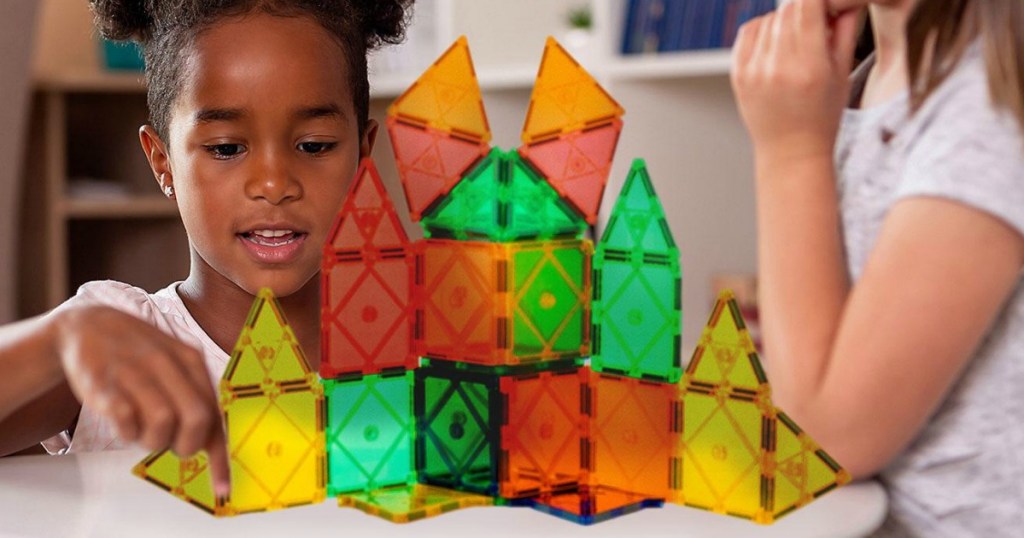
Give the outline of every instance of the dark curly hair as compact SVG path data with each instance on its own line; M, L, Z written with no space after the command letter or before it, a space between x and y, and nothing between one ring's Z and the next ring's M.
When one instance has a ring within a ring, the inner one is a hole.
M150 121L162 138L167 139L171 108L181 88L182 65L187 56L179 52L188 49L202 31L220 19L258 11L278 16L309 16L336 38L346 54L361 137L368 121L369 87L367 72L367 53L386 43L398 43L403 39L412 0L89 0L100 35L115 41L134 40L144 48Z

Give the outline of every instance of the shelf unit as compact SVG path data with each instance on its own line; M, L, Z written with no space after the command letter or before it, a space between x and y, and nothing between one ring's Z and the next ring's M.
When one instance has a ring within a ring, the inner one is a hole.
M625 125L604 201L600 231L634 157L645 157L681 252L684 271L684 349L692 349L713 299L711 280L717 272L752 273L756 265L751 149L735 106L728 77L732 63L727 49L625 57L617 53L626 0L418 0L415 22L426 14L432 26L426 46L435 58L460 35L468 36L496 146L516 148L546 36L564 37L564 13L584 2L590 1L594 24L590 44L571 51L626 109ZM80 0L44 0L43 61L38 62L33 127L29 149L21 265L22 315L37 313L62 302L82 279L117 278L153 290L187 274L189 249L174 205L161 199L135 138L137 128L145 119L144 85L139 74L108 74L99 70L88 10ZM371 117L383 122L389 103L410 85L426 65L400 73L371 73ZM112 200L69 199L64 193L68 178L78 175L111 179L131 185L132 197ZM390 193L397 200L403 199L386 131L382 128L374 153ZM403 217L409 231L417 229Z

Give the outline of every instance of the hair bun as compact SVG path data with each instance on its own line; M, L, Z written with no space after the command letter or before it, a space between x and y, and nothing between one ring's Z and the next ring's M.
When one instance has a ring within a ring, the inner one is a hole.
M368 49L373 49L387 43L392 44L399 43L404 39L406 26L410 17L410 9L414 0L388 0L370 1L354 0L353 7L360 15L366 38L366 45Z
M154 20L146 6L147 0L89 0L95 19L95 24L102 36L112 40L128 40L145 41L151 34Z

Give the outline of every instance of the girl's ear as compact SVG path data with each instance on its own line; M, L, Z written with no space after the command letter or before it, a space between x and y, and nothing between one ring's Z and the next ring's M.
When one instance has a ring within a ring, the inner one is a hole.
M379 124L376 120L370 119L367 123L364 135L360 145L360 159L370 156L374 147L379 127Z
M173 197L173 179L168 152L166 146L154 128L148 124L140 127L139 132L140 143L156 180L161 190L169 198Z

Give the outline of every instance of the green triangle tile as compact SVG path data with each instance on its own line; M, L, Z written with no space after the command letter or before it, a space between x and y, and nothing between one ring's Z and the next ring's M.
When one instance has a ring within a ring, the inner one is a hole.
M601 246L610 249L668 254L671 259L678 259L678 251L665 217L664 209L654 190L645 162L641 159L636 159L612 211L608 225L601 238Z
M580 237L586 226L586 221L560 197L553 187L514 151L507 152L494 148L481 163L452 189L450 193L433 209L427 212L421 222L427 237L486 240L501 242L525 239L548 239L556 237Z

